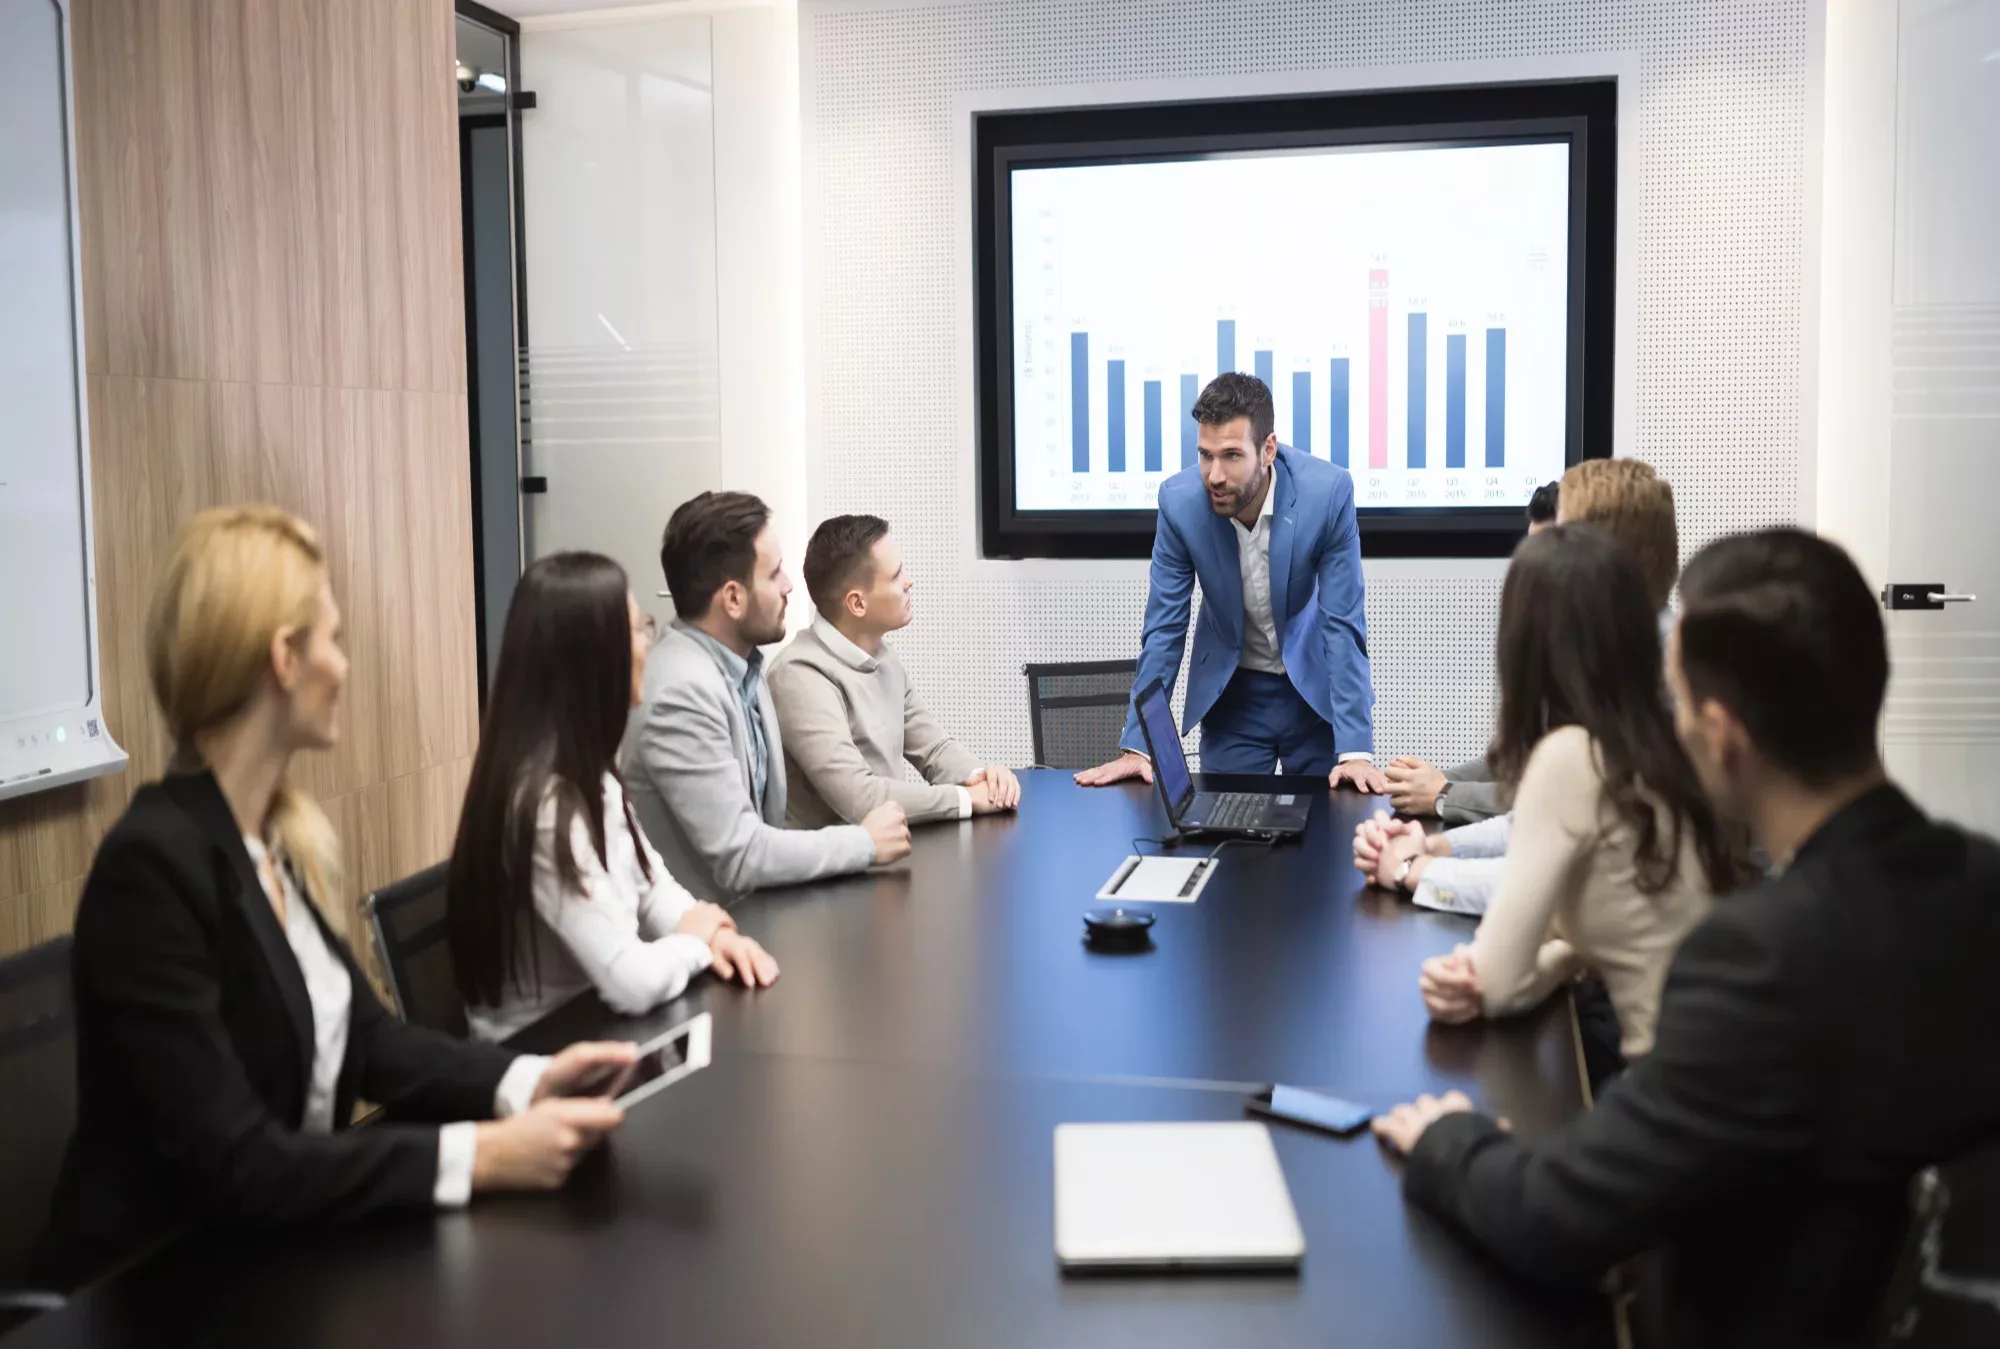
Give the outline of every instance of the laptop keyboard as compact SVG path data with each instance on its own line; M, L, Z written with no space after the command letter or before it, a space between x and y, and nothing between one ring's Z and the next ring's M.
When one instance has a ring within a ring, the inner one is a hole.
M1261 818L1268 800L1267 796L1258 793L1214 793L1210 798L1208 809L1204 812L1203 825L1210 828L1245 828L1256 824Z

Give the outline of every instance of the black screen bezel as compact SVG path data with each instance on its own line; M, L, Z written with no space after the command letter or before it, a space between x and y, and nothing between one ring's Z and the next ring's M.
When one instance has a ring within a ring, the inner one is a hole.
M1580 81L979 113L974 115L974 294L980 556L988 558L1137 558L1150 554L1155 511L1021 511L1015 505L1010 177L1013 168L1164 160L1310 147L1464 145L1567 141L1571 146L1566 465L1611 454L1615 301L1616 81ZM1496 557L1508 555L1526 525L1522 507L1362 508L1357 513L1365 557Z

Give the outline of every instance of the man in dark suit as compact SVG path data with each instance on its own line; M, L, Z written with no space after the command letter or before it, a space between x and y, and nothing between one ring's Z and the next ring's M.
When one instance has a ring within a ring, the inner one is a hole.
M1519 1274L1552 1283L1587 1284L1626 1256L1657 1250L1661 1314L1670 1342L1690 1346L1866 1343L1908 1221L1907 1184L1917 1169L1961 1155L2000 1135L2000 1052L1995 1052L1993 952L2000 949L2000 846L1929 818L1888 780L1875 741L1889 665L1878 605L1853 563L1836 546L1797 530L1775 529L1725 539L1700 553L1681 577L1682 613L1667 653L1679 733L1707 789L1722 809L1748 824L1776 864L1774 877L1752 892L1724 898L1684 943L1667 975L1655 1046L1582 1117L1533 1144L1517 1141L1457 1092L1400 1107L1375 1123L1378 1136L1408 1155L1405 1192Z
M1193 591L1199 582L1202 598L1185 701L1184 729L1202 725L1202 768L1219 773L1327 775L1331 786L1386 793L1389 783L1372 762L1372 687L1367 653L1363 577L1352 479L1344 468L1278 444L1269 387L1254 376L1227 371L1208 384L1190 410L1197 427L1199 460L1162 483L1135 693L1157 680L1171 693L1185 651ZM1119 742L1121 757L1076 774L1076 782L1093 787L1134 777L1152 782L1134 701Z

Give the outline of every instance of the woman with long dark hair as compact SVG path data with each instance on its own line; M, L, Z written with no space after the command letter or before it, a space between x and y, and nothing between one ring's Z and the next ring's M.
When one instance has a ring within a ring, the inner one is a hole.
M1426 962L1419 984L1435 1019L1456 1022L1526 1010L1580 972L1601 977L1620 1025L1620 1048L1628 1058L1650 1050L1664 971L1680 940L1741 877L1737 861L1676 737L1664 691L1658 619L1637 565L1622 546L1588 526L1564 524L1526 539L1516 550L1503 590L1497 653L1502 707L1488 762L1514 807L1505 871L1471 946ZM1412 887L1429 861L1416 834L1394 835L1378 863L1383 875Z
M623 568L602 555L574 551L543 558L524 573L513 596L449 870L448 933L457 977L475 1036L501 1040L592 986L617 1011L636 1015L679 995L693 976L707 968L756 988L776 982L778 965L719 905L698 901L676 882L635 821L614 765L651 642L651 626L631 595Z

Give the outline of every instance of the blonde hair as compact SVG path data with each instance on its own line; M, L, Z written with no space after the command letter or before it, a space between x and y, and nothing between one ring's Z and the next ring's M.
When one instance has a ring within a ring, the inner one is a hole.
M1566 522L1591 524L1613 537L1636 559L1654 610L1666 607L1678 574L1678 539L1673 489L1645 462L1632 459L1588 459L1569 469L1560 482L1559 517Z
M153 690L175 745L170 771L197 771L203 766L194 745L198 736L225 723L249 704L270 667L271 639L283 628L295 628L301 641L318 620L325 569L324 552L315 532L307 523L272 505L244 505L203 510L184 526L154 594L146 625L146 651ZM288 866L309 897L331 920L342 879L338 838L320 806L287 779L280 781L265 828L275 862Z

